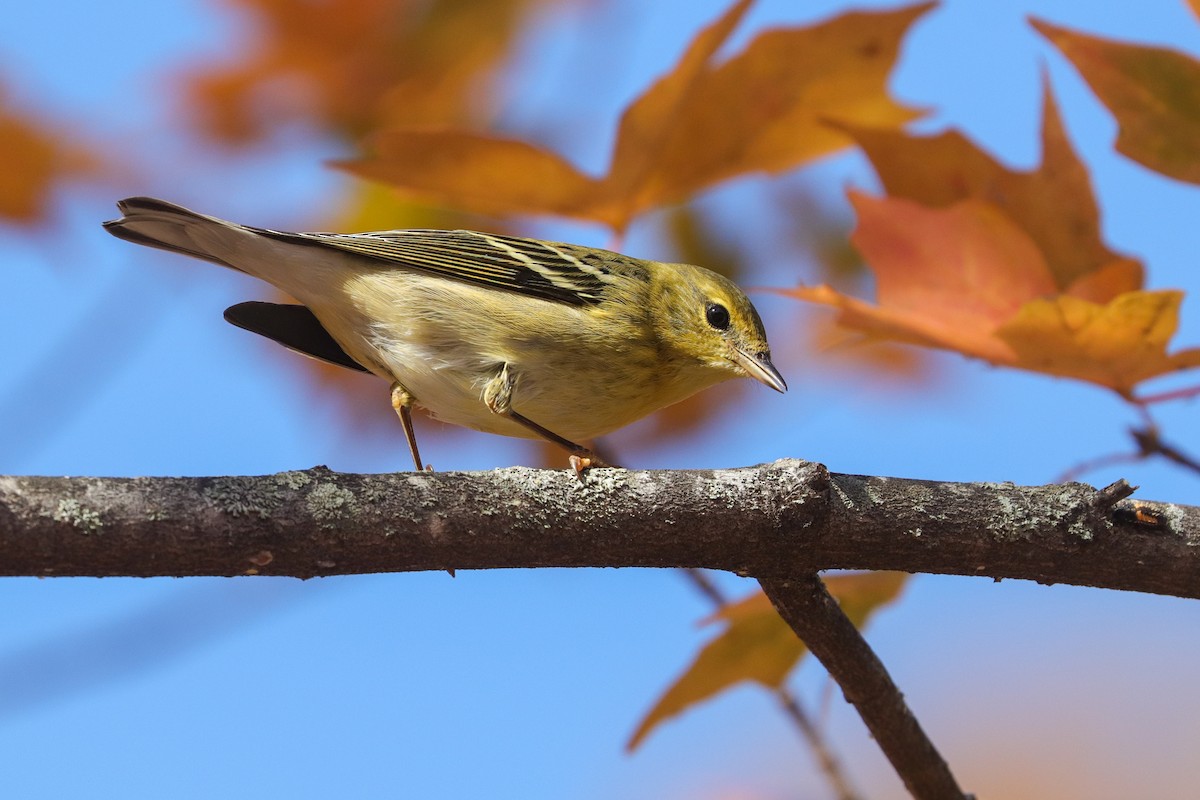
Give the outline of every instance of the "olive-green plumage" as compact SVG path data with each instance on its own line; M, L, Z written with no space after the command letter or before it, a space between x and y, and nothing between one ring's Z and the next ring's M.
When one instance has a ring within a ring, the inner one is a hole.
M745 294L726 278L696 266L639 260L605 250L468 231L408 230L354 234L288 233L236 225L151 198L130 198L118 204L125 217L104 225L114 235L134 242L202 258L261 278L294 297L309 310L253 302L229 309L227 319L302 352L345 366L359 366L389 381L420 469L407 414L413 404L448 422L502 435L548 438L585 455L576 442L605 434L718 382L735 377L752 377L782 392L787 386L772 364L761 320Z

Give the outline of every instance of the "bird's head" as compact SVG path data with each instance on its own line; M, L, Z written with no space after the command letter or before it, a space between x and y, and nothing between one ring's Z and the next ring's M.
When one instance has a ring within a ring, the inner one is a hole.
M772 363L769 346L760 316L745 293L730 280L709 270L686 264L661 265L651 300L653 305L651 311L659 338L682 356L699 362L710 370L726 373L726 377L750 377L782 393L787 391L786 382Z

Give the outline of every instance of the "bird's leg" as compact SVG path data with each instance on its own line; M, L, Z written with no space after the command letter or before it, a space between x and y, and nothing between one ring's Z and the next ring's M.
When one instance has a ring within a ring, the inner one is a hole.
M547 429L517 412L512 407L512 396L515 385L515 380L509 371L509 366L506 362L497 375L484 386L483 399L488 408L493 412L511 419L545 439L562 447L570 453L570 462L577 475L581 477L584 470L591 466L600 467L610 467L590 450L567 439Z
M397 382L392 384L391 391L391 404L399 417L412 455L416 470L420 472L426 470L423 466L416 441L411 416L411 408L415 401L412 395L400 384Z

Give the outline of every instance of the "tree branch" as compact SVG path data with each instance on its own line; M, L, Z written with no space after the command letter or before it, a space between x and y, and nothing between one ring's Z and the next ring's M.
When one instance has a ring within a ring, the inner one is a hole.
M841 688L845 697L856 709L912 795L921 800L964 800L965 796L947 765L924 732L883 665L815 573L787 579L763 579L760 584L778 612L825 667Z
M1030 488L1006 484L962 484L831 474L822 465L786 460L754 468L658 473L596 468L581 484L571 472L514 468L484 473L335 474L324 468L259 477L177 478L86 478L0 477L0 575L158 576L266 574L302 577L365 572L522 567L687 567L721 569L758 577L775 605L842 686L911 790L922 798L963 796L877 659L825 591L815 572L831 568L884 569L1030 579L1197 597L1200 590L1200 508L1126 499L1133 490L1123 481L1099 491L1080 483Z
M0 575L158 576L266 574L302 577L366 572L533 567L692 567L720 569L761 578L786 578L831 568L880 569L1027 579L1200 598L1200 508L1112 498L1083 484L1024 487L1008 484L934 482L828 473L821 465L787 459L757 467L707 471L590 470L582 486L571 472L515 468L476 473L337 474L323 468L258 477L174 478L92 478L0 477Z

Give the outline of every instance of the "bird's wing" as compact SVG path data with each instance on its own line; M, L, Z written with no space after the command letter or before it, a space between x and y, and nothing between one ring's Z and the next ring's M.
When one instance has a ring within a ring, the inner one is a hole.
M268 236L333 248L362 256L384 266L400 267L450 279L518 293L575 306L595 305L602 301L606 287L642 268L637 260L619 254L569 245L522 238L460 230L433 230L417 229L350 234L310 233L289 234L255 229Z
M308 308L302 305L285 304L251 301L232 306L224 311L224 318L233 325L263 336L302 354L339 366L364 372L369 371L351 358L337 343Z

